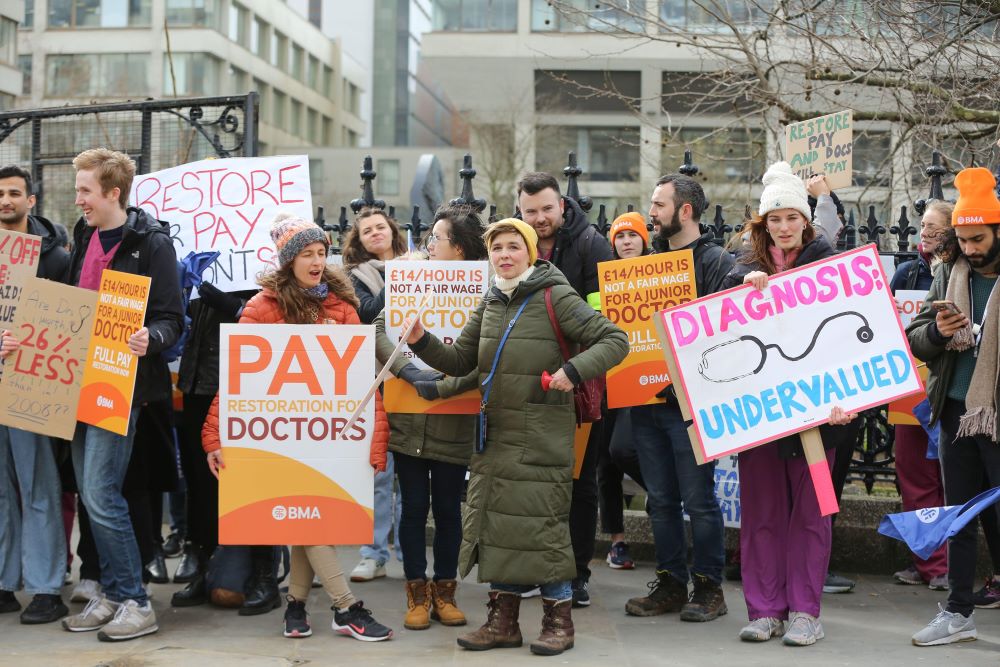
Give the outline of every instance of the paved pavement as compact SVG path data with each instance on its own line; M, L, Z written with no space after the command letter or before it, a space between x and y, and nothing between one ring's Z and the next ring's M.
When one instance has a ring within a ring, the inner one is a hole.
M59 625L21 626L15 614L0 615L0 665L83 667L162 667L176 665L211 665L215 667L290 667L294 665L387 665L405 667L430 665L557 664L651 667L657 665L875 665L879 667L931 665L1000 665L1000 610L977 610L978 641L943 647L921 648L910 646L910 636L932 617L945 594L918 587L895 585L887 577L861 576L853 594L825 596L822 618L827 637L811 648L789 648L774 640L765 644L740 643L737 635L747 616L739 582L725 584L730 614L706 625L681 622L677 615L648 618L627 617L623 610L625 600L646 590L646 581L654 577L651 564L642 562L635 571L612 571L602 563L594 563L591 607L574 611L576 647L559 657L544 658L531 655L526 643L537 633L541 617L539 599L524 601L520 625L527 641L523 648L474 653L457 648L454 638L468 628L448 628L435 624L427 631L406 631L402 626L405 602L401 564L392 562L387 579L352 586L379 620L396 629L394 640L372 645L336 635L328 630L332 615L324 592L315 588L308 608L315 635L303 640L284 639L280 634L281 610L253 618L238 617L235 612L206 606L176 610L169 607L169 597L176 585L152 586L161 632L138 640L112 645L99 642L94 633L76 634L63 631ZM476 627L484 621L486 586L466 582L459 587L458 601ZM352 547L339 550L346 570L354 566L358 554ZM168 560L171 570L178 561ZM71 605L72 612L83 605Z

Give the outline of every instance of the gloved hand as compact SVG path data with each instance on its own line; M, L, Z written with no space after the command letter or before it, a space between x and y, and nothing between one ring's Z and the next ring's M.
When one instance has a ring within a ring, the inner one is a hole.
M243 301L237 296L223 292L211 283L207 282L203 282L199 287L199 294L204 303L229 318L236 319L243 305Z
M397 377L415 386L417 382L426 381L433 382L445 376L440 372L428 369L420 369L410 362L400 370Z
M419 380L412 384L421 398L428 401L437 400L440 396L437 386L436 380Z

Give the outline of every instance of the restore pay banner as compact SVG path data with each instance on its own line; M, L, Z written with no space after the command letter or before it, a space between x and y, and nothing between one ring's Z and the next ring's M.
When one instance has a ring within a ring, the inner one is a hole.
M159 220L168 221L178 258L190 252L219 251L220 255L204 274L204 279L224 291L256 289L256 274L274 266L275 249L270 237L270 224L278 212L286 212L307 220L313 220L308 157L290 156L207 159L135 177L129 199L132 205L142 208Z
M785 155L793 172L805 179L813 174L825 174L827 183L832 190L852 185L853 165L852 153L853 143L853 110L846 110L840 112L787 125L786 130Z
M139 359L128 347L128 339L143 327L144 323L151 278L107 269L102 272L97 298L97 305L87 353L77 418L82 422L122 435L128 434L135 382Z
M389 261L385 268L385 323L387 335L392 342L399 340L404 318L415 316L422 303L421 322L424 327L447 344L456 339L487 292L489 280L488 263L484 261ZM420 398L413 386L399 378L388 378L385 383L385 405L388 412L439 414L475 414L479 412L480 392L474 389L452 397L429 401ZM417 357L407 346L401 353L419 368L428 369L428 365Z
M834 405L852 413L923 391L875 246L869 245L771 277L762 293L747 284L657 313L657 328L664 342L664 353L674 356L679 376L674 378L684 392L694 423L691 430L696 459L709 461L827 423Z
M609 409L661 402L655 395L671 382L660 342L655 334L654 315L658 311L691 301L697 297L692 250L679 251L600 263L598 269L602 313L629 335L629 352L624 361L607 372L607 399Z
M369 456L375 424L375 400L370 400L344 438L341 432L376 377L374 327L357 325L225 324L221 326L220 349L219 432L226 464L220 475L219 508L219 540L221 544L316 545L367 544L373 540L374 473Z

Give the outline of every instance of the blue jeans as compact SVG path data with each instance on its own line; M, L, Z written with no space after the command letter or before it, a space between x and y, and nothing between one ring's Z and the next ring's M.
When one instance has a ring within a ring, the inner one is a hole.
M559 600L572 599L572 589L570 580L550 583L540 584L541 596L546 599ZM522 594L531 590L536 587L531 585L490 583L491 590Z
M121 492L133 446L133 441L139 410L137 405L131 412L128 435L122 436L103 429L78 422L71 447L74 468L81 497L88 512L92 531L100 562L102 588L108 599L117 603L132 599L143 605L147 602L147 596L142 584L142 562L130 517L128 505Z
M687 431L688 424L684 421L678 407L664 404L631 407L633 438L648 496L648 510L653 532L658 571L666 571L681 582L689 581L686 540L682 508L690 517L694 548L691 572L721 584L724 561L724 522L714 491L714 462L698 466Z
M403 562L403 554L398 533L398 528L400 523L402 504L398 498L394 498L394 462L392 453L387 452L387 463L385 472L375 473L374 488L374 544L362 546L360 552L362 558L370 558L382 563L388 562L390 555L388 545L388 537L394 523L396 527L395 550L397 560Z
M23 586L26 593L58 595L62 586L66 563L66 540L62 521L61 486L51 443L48 437L6 426L0 426L0 590L17 591Z

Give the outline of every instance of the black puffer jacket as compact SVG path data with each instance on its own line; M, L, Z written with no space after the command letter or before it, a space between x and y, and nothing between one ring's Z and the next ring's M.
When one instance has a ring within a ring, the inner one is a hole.
M207 305L200 298L190 302L189 313L191 320L191 329L181 357L178 375L177 387L182 393L206 396L213 396L217 393L219 385L220 325L224 323L237 323L239 319L230 317ZM256 294L256 290L233 293L245 303Z
M144 325L149 329L149 342L146 354L139 361L133 400L133 406L170 397L171 393L171 381L167 363L159 354L173 345L181 334L183 323L182 296L178 279L176 254L166 223L156 220L140 208L128 207L122 240L109 267L113 270L152 277ZM74 228L74 248L70 261L66 282L74 286L78 285L85 255L95 230L81 216Z
M709 295L722 290L724 280L733 268L735 264L735 258L726 250L714 242L715 235L707 226L699 224L701 236L692 243L676 250L692 249L693 254L697 293L699 297Z
M50 280L61 281L65 275L70 262L70 257L68 252L59 242L54 225L48 219L38 216L28 215L27 233L41 237L41 253L37 273L38 277Z

